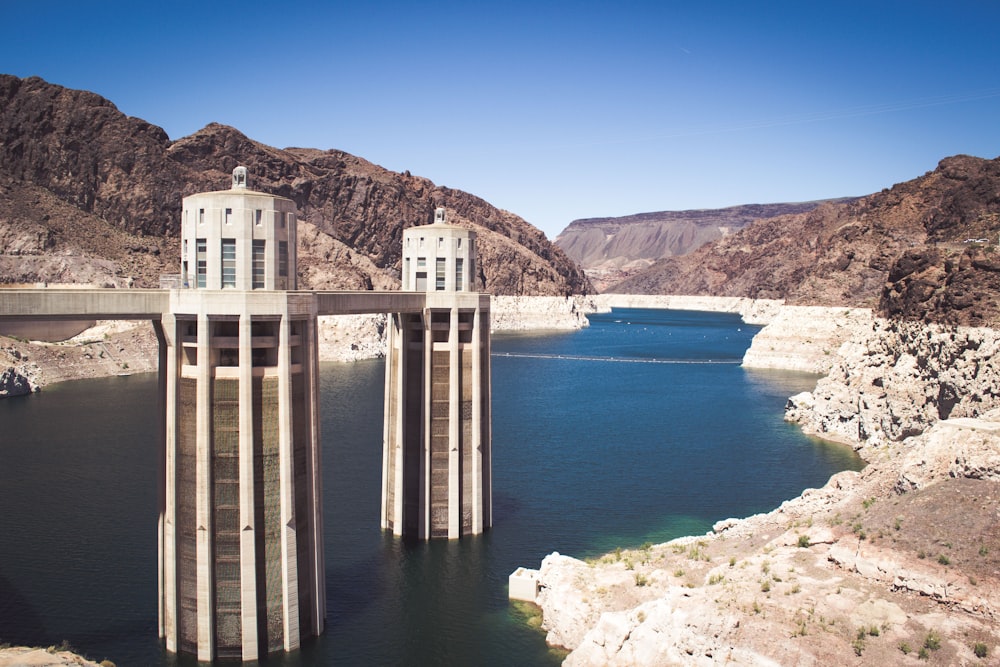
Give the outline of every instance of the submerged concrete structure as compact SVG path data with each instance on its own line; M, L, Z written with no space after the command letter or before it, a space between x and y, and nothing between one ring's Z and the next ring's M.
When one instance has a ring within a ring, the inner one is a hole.
M272 652L297 650L303 639L323 632L326 614L319 407L317 315L390 313L386 387L381 526L395 534L420 538L454 538L481 533L492 524L489 295L475 293L475 233L444 223L444 210L437 210L434 224L404 231L403 292L296 292L295 209L293 201L248 189L246 168L236 168L231 189L188 196L183 201L180 288L153 290L75 289L0 289L0 322L150 319L159 340L160 451L164 469L159 522L159 633L168 651L192 654L202 661L229 658L252 661Z
M475 293L476 233L444 222L444 209L438 208L433 224L406 229L403 234L402 273L403 289L426 293L426 304L420 313L397 313L391 317L386 365L385 430L383 450L382 527L394 534L422 539L455 538L482 533L492 525L489 298Z

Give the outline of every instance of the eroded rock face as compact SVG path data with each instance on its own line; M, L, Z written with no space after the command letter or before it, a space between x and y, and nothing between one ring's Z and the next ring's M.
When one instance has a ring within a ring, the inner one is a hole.
M1000 291L1000 255L993 246L976 244L961 251L949 251L939 248L926 248L911 250L900 257L891 269L879 303L879 312L889 318L942 323L978 327L983 326L1000 327L1000 300L996 299Z
M0 398L4 398L25 395L33 392L34 390L28 378L16 371L12 366L0 372Z
M857 448L863 445L873 448L920 434L940 419L977 416L1000 406L1000 368L996 359L1000 338L995 330L986 328L953 327L887 320L877 317L868 335L848 341L840 347L838 360L832 367L829 375L818 382L813 392L793 396L786 407L786 419L800 424L807 432L853 444Z

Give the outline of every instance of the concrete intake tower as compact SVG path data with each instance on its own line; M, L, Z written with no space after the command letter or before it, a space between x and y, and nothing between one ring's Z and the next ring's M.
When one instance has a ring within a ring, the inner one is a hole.
M490 354L489 302L484 305L476 292L476 233L445 222L445 209L437 208L433 224L406 229L403 234L402 289L427 293L423 312L393 314L390 319L386 369L385 430L383 457L382 527L396 534L418 538L457 538L481 533L492 525Z
M188 289L172 290L169 312L163 314L162 327L166 353L166 410L165 505L161 520L160 631L168 650L196 654L201 661L227 657L254 660L271 651L298 649L302 637L319 634L324 627L325 605L318 410L317 309L313 294L285 291L296 287L295 205L287 199L246 189L246 168L235 169L231 190L192 195L183 199L181 277Z

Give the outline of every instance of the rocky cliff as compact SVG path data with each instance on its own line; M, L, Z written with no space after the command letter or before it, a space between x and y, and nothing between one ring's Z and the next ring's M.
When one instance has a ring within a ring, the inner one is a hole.
M786 409L786 418L802 425L806 432L848 443L855 447L874 449L921 434L940 419L974 417L1000 407L1000 361L995 357L1000 349L1000 334L994 329L947 326L876 318L865 333L846 342L839 348L837 361L813 391L792 397Z
M658 259L687 254L707 243L739 230L755 220L787 214L808 212L818 206L820 202L755 204L716 209L650 212L618 217L594 218L575 220L556 237L555 243L582 266L595 285L600 287L619 282L630 275L646 268Z
M479 280L484 290L500 294L567 295L592 290L582 271L538 230L514 214L497 209L479 198L407 173L395 173L341 151L303 148L276 149L254 141L232 128L213 123L190 136L172 142L163 130L143 120L125 116L109 101L93 93L66 89L38 79L0 75L0 283L83 282L112 286L157 286L159 273L176 272L181 199L185 195L227 187L232 169L242 163L250 168L252 188L292 198L300 212L300 284L309 289L398 287L401 233L404 227L432 222L435 207L445 206L450 222L475 229L479 234Z
M784 299L791 304L877 307L884 287L898 259L910 251L960 252L970 239L985 239L993 245L1000 234L1000 158L988 160L965 155L943 159L935 170L920 177L851 202L823 204L810 212L759 220L688 255L660 260L646 271L608 289L614 292L674 294L698 294ZM933 319L935 312L924 309Z

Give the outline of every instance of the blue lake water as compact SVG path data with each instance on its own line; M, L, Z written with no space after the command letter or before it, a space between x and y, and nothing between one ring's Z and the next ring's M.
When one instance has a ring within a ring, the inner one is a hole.
M321 378L328 611L326 633L294 654L272 656L263 665L557 665L562 659L506 600L507 575L520 565L535 567L552 550L580 557L706 531L719 519L769 510L808 487L822 486L832 473L863 465L848 448L809 438L780 418L787 396L813 387L815 375L743 369L738 363L758 328L743 324L736 315L677 311L619 310L591 317L590 329L543 335L496 335L493 342L494 529L480 537L458 541L403 542L378 530L384 363L323 364ZM48 645L65 641L95 660L109 658L121 666L199 664L165 654L156 636L156 527L159 468L155 448L155 377L149 375L64 383L27 398L0 402L0 642Z

